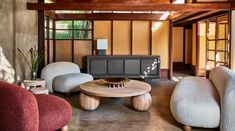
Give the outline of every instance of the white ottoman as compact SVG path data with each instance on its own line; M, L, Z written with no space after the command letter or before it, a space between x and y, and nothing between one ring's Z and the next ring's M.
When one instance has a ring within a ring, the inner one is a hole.
M83 73L74 73L70 74L67 74L58 76L54 78L53 83L53 90L57 92L65 93L69 93L79 91L80 89L80 85L86 82L94 80L93 79L93 77L91 75Z
M177 84L175 88L172 96L170 106L171 104L171 111L175 119L180 123L186 126L193 127L215 128L219 126L220 122L220 113L219 98L218 94L216 90L208 79L199 77L185 77Z

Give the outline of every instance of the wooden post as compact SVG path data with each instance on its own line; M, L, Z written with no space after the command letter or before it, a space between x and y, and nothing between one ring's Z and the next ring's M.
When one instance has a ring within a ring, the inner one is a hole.
M172 21L169 21L169 52L168 50L169 54L169 66L168 79L172 80L173 74L173 64L172 49L172 29L173 25Z
M44 23L44 12L43 10L39 10L38 13L38 50L42 50L45 49L45 42L44 37L45 39ZM42 61L39 65L38 70L38 76L39 78L42 69L45 65L45 59L44 57ZM38 0L38 3L44 3L44 0ZM43 52L44 54L45 56L45 52Z

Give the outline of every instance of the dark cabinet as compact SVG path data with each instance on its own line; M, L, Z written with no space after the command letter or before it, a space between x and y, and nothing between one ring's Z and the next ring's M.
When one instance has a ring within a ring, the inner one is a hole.
M126 78L124 77L133 78L156 78L154 79L160 78L160 56L87 56L87 72L92 75L93 75L94 78Z

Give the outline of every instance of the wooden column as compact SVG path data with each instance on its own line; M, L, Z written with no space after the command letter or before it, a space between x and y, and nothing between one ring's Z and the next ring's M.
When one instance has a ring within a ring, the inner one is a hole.
M44 12L43 10L39 10L38 13L38 50L44 50L45 48L45 42L44 37L45 39L44 23ZM45 59L44 57L42 61L39 65L38 70L38 76L39 78L42 69L45 65ZM44 0L38 0L38 3L44 3ZM45 56L45 51L44 54Z
M72 52L71 53L72 62L74 63L74 20L72 20L72 35L71 48Z
M131 27L130 34L131 38L130 39L130 50L131 54L129 55L133 55L133 21L131 21L131 24L130 29Z
M51 63L50 62L50 36L49 35L51 34L49 33L50 31L49 23L50 25L49 21L50 21L49 17L46 17L47 27L47 33L46 31L47 35L47 64ZM44 16L44 18L45 18L45 17Z
M111 55L113 55L113 49L114 51L113 46L113 20L111 20Z
M149 29L150 33L149 31L150 36L149 45L149 55L152 55L152 21L150 21L150 25Z
M94 55L95 46L94 43L95 45L94 38L94 20L92 20L92 55Z
M55 30L56 26L56 20L53 20L53 62L57 61L56 60L56 38L55 40L56 33L55 35L56 31L56 28Z
M196 65L195 74L196 76L199 75L199 69L200 55L200 42L199 31L199 27L197 22L196 25Z
M169 57L169 66L168 79L172 80L173 74L173 64L172 49L172 34L173 22L171 21L169 21L169 51L168 49Z

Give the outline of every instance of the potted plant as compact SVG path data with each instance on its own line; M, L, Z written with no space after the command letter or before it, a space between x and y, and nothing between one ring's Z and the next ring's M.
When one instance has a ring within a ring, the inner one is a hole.
M29 50L30 51L30 55L31 61L29 62L28 60L21 50L18 47L17 49L21 55L22 55L25 60L31 71L31 78L32 80L36 80L37 79L38 67L40 63L41 63L44 58L44 49L40 50L37 49L35 45L34 47Z

